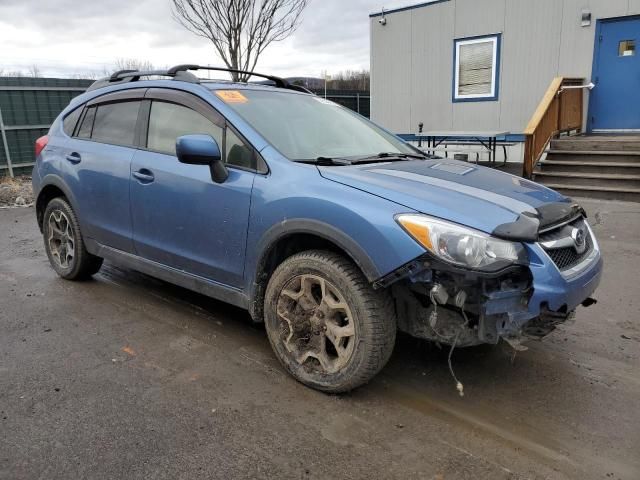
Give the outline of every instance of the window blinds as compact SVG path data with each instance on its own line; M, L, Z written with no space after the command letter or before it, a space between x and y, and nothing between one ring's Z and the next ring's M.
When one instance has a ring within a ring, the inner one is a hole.
M492 95L494 40L489 40L485 42L462 44L459 47L459 56L458 60L459 64L458 95L462 96L467 95Z

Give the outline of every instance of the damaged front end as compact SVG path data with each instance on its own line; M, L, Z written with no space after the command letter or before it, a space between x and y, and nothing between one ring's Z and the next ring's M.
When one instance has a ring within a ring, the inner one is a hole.
M416 337L458 346L471 346L485 343L496 344L501 337L515 346L520 344L524 336L540 337L545 335L566 318L538 316L535 328L530 328L533 319L528 307L533 291L531 272L525 266L515 266L496 273L465 271L437 261L425 255L380 280L376 286L389 287L396 304L399 330Z
M395 300L399 329L413 336L453 346L471 346L485 343L494 345L502 338L517 350L524 349L521 342L532 338L539 339L553 331L557 325L571 318L576 307L580 304L587 306L594 302L590 297L599 282L602 266L596 241L581 210L572 209L554 217L556 221L539 229L540 222L535 218L535 231L530 226L525 233L521 226L530 224L530 217L508 226L510 232L501 232L499 237L476 235L479 254L474 254L475 245L468 239L475 233L461 232L439 220L419 218L412 224L406 222L405 228L426 247L427 253L374 282L374 288L388 288ZM586 236L588 246L572 257L571 263L557 261L569 254L548 248L565 247L565 237L571 238L577 228ZM453 263L474 262L482 268L471 268ZM503 240L511 237L513 244ZM511 262L500 261L501 256ZM414 224L425 229L413 228Z

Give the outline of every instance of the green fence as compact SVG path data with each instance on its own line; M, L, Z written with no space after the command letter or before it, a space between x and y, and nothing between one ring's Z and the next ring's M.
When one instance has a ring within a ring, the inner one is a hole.
M16 175L30 173L34 160L34 144L36 139L46 133L50 125L61 111L65 108L72 98L82 93L93 81L88 80L12 77L0 77L0 175Z
M327 90L326 95L327 99L342 105L368 118L370 117L370 98L369 91L337 90ZM315 94L321 97L325 97L325 91L322 89L311 89Z
M17 175L30 173L34 162L34 145L37 138L46 134L52 122L74 97L80 94L91 84L92 80L14 77L0 77L0 175ZM369 118L370 106L369 92L329 90L326 94L326 98L353 110ZM325 90L316 90L316 95L325 97Z

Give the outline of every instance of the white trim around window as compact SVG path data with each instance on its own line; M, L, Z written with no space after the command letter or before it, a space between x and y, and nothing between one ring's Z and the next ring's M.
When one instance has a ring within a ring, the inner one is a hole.
M470 101L489 101L498 99L500 55L500 34L494 34L480 37L458 39L454 40L454 63L453 102Z

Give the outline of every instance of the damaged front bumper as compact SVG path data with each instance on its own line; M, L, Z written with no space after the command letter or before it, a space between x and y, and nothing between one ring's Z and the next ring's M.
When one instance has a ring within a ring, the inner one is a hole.
M581 304L587 306L594 302L591 296L599 284L602 272L602 259L594 238L595 255L569 276L563 274L538 242L526 244L530 262L528 266L513 266L495 273L466 270L448 265L427 253L375 282L374 287L389 288L395 300L399 329L413 336L455 346L471 346L485 343L496 344L501 337L516 347L526 338L541 338L572 316L576 307Z

